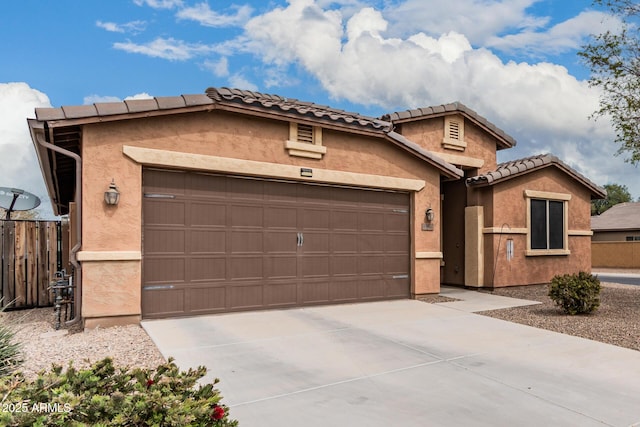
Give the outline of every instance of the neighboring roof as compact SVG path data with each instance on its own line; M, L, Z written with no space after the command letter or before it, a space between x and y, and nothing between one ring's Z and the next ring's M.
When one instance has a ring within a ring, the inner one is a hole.
M615 205L601 214L600 215L591 217L591 230L596 231L636 230L640 230L640 202L630 202L628 203L622 203Z
M567 165L555 156L551 154L543 154L502 163L497 165L497 169L484 174L469 178L466 181L468 185L477 186L485 186L492 185L548 167L556 167L563 171L582 184L590 190L592 194L592 198L606 198L606 190L591 181Z
M470 108L459 102L452 103L391 113L382 116L381 119L397 124L448 115L457 114L461 114L474 123L495 136L499 140L498 149L510 148L516 145L516 140L505 132Z

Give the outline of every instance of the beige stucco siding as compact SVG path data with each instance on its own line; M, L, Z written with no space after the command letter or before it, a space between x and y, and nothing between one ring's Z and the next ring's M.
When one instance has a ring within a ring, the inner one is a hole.
M591 266L589 229L590 225L590 193L586 188L556 168L551 167L497 184L492 187L494 199L490 211L485 217L484 247L485 251L485 286L494 287L533 284L538 283L548 283L554 275L582 271L590 271ZM571 254L548 256L526 256L527 242L527 200L524 194L525 190L529 190L570 195L568 202L568 248ZM514 255L513 260L507 261L506 246L508 239L513 239Z
M444 117L434 119L403 123L400 132L404 136L417 143L424 148L435 153L444 153L456 156L462 156L484 161L482 165L478 170L478 175L496 169L496 142L494 138L466 119L464 123L464 140L467 145L464 151L455 150L444 148L442 144L444 136Z
M83 227L82 252L91 253L92 260L83 263L83 317L90 318L111 315L140 315L141 260L117 260L114 252L131 254L142 251L142 165L124 154L123 147L128 146L202 155L243 159L274 164L404 178L425 181L425 187L412 196L412 253L419 251L432 252L440 250L439 232L420 231L426 206L431 205L439 219L440 174L437 170L381 138L324 130L322 143L328 150L321 160L289 156L284 144L289 136L289 126L287 122L258 118L249 118L225 112L209 112L86 125L83 129L82 154L83 160ZM439 260L414 258L412 267L413 274L412 295L439 291ZM113 177L121 194L118 207L107 207L102 197ZM104 253L104 259L100 260L100 253Z

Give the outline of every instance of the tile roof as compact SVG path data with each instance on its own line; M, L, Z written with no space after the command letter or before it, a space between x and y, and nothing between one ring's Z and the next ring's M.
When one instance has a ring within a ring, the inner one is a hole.
M509 148L515 146L517 143L515 139L507 134L505 132L470 108L459 102L455 102L441 105L408 110L386 114L381 117L382 120L399 123L414 121L421 119L453 114L462 114L477 124L495 135L502 143L502 148Z
M631 202L627 203L622 203L615 205L600 215L591 217L591 230L596 231L632 230L640 230L640 202Z
M66 106L55 108L36 108L35 112L37 120L42 121L96 118L127 114L151 112L165 110L213 105L214 101L204 94L198 95L186 95L167 97L158 97L147 99L126 100L121 102L97 103L89 105L73 106Z
M237 104L262 110L275 110L280 113L291 114L298 116L307 117L315 121L320 120L325 120L377 130L390 130L392 125L387 121L321 105L309 102L305 102L292 98L285 98L280 96L245 90L233 89L223 87L221 88L209 88L205 91L209 97L216 102Z
M598 198L602 198L606 197L606 190L600 187L570 167L555 156L551 154L542 154L540 155L510 161L498 164L496 170L488 172L484 174L469 178L466 181L468 185L475 185L480 186L491 185L547 167L552 166L558 167L591 190L592 194Z

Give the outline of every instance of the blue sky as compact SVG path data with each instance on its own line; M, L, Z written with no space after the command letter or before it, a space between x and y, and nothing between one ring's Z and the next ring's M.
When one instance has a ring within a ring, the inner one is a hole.
M619 22L592 6L591 1L537 0L288 0L251 1L183 0L58 0L54 1L24 0L4 2L0 23L0 166L1 186L19 187L43 196L44 191L25 121L37 106L57 106L121 100L130 97L167 96L204 92L208 86L225 86L256 90L328 105L375 116L404 109L461 101L518 140L518 147L499 153L502 161L550 151L601 186L610 183L626 184L636 199L640 194L637 168L614 156L613 134L606 118L596 121L586 118L596 109L599 93L585 83L589 75L575 54L591 33L619 26Z

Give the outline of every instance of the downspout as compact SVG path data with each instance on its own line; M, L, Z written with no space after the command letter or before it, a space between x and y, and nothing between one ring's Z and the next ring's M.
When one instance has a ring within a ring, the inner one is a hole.
M71 326L77 323L81 320L82 287L81 272L81 265L77 259L77 253L80 249L82 245L82 188L81 174L82 172L82 159L78 154L71 152L46 141L40 138L42 136L39 132L35 134L37 143L43 147L71 158L75 160L76 170L76 186L75 197L77 201L77 211L76 226L77 242L70 251L70 263L74 266L76 275L75 279L76 287L74 302L74 317L69 321L65 322L65 326Z

